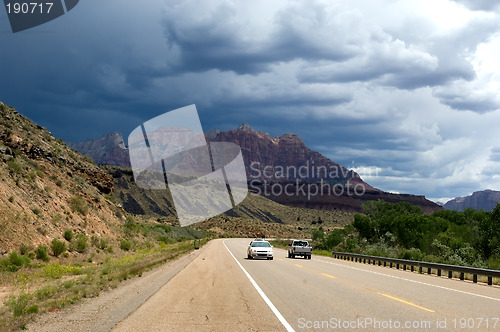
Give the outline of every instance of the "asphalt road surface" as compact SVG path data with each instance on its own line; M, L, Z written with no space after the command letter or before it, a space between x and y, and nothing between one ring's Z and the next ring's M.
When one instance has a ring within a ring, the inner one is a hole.
M275 331L351 330L476 331L500 331L500 288L496 287L410 272L316 256L309 260L299 258L293 259L287 258L285 250L275 249L275 260L247 259L246 248L251 239L212 240L195 259L124 320L115 326L113 331Z

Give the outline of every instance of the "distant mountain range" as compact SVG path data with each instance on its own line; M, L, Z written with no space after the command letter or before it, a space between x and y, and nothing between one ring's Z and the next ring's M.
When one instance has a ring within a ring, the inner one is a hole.
M70 148L90 157L98 164L104 164L109 165L130 167L130 161L127 147L125 146L122 134L118 132L112 132L107 134L106 134L100 138L90 139L80 142L75 143L71 142L65 142Z
M462 211L468 208L479 210L492 211L500 200L500 191L495 191L487 189L488 190L474 192L472 195L464 197L459 197L449 201L443 206L446 209L451 210Z
M329 159L318 152L309 149L298 135L288 133L278 137L272 137L266 132L253 130L248 124L242 124L237 129L228 131L212 130L205 133L208 141L219 142L232 142L238 144L241 148L246 167L247 176L250 190L258 193L279 203L295 207L359 212L363 203L367 201L380 199L393 203L404 201L420 206L426 213L441 209L440 206L428 200L423 196L387 193L377 189L364 182L357 173ZM127 148L120 133L109 133L98 139L93 139L76 143L68 143L68 146L89 157L99 164L130 167Z

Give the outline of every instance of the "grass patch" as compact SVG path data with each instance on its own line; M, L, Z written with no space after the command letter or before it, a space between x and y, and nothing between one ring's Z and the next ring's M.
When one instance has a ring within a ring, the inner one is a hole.
M72 211L82 215L86 215L88 212L88 206L84 199L80 196L76 195L69 200L70 207Z
M72 265L62 265L59 263L52 264L48 264L43 267L42 272L43 276L48 278L55 279L60 279L64 275L80 275L84 273L84 269L80 266Z

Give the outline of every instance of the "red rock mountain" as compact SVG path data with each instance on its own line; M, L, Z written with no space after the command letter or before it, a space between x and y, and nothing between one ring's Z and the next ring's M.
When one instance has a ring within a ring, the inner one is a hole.
M362 211L361 206L365 201L382 199L394 203L402 201L406 201L419 206L426 212L431 212L442 208L421 196L398 194L392 194L381 191L364 182L358 174L332 161L318 152L310 150L298 136L293 134L286 134L279 137L271 137L268 133L254 130L247 124L242 124L235 130L222 131L214 130L207 132L207 140L217 142L232 142L238 144L241 148L246 167L250 190L282 204L292 206L321 209L333 209L353 211ZM70 146L83 154L90 156L97 164L108 164L122 166L129 166L128 153L120 133L107 134L101 139L69 144Z
M260 194L279 203L292 206L310 208L355 211L362 211L361 205L367 201L380 199L393 203L405 201L421 207L427 213L441 209L441 207L422 196L386 193L371 186L362 180L358 174L332 161L321 154L308 148L298 135L286 134L279 137L271 137L268 133L254 130L247 124L242 124L235 130L220 132L209 140L213 141L230 142L238 144L241 148L246 167L250 190Z

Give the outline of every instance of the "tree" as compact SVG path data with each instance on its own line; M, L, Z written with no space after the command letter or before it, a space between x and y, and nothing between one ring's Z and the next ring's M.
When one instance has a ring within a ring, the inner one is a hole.
M500 204L497 203L497 205L490 215L490 218L486 218L482 219L479 226L480 232L480 246L482 250L485 257L489 258L493 253L500 254Z

